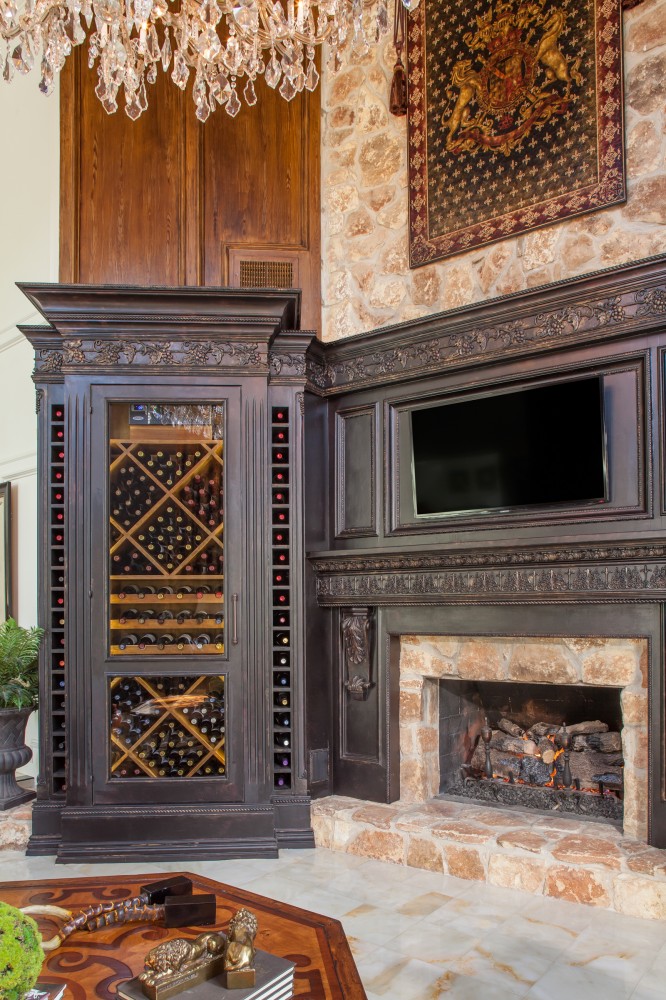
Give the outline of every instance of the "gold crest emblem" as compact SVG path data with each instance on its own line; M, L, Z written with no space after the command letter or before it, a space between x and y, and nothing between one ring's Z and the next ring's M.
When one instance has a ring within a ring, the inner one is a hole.
M452 154L484 149L509 153L518 147L536 126L557 115L564 115L571 108L571 86L581 87L584 79L579 71L580 58L569 59L562 51L561 37L566 34L566 13L560 8L546 7L546 0L532 0L526 3L501 2L485 14L476 18L476 29L465 34L463 38L471 56L455 63L447 91L449 102L441 120L447 134L446 147Z

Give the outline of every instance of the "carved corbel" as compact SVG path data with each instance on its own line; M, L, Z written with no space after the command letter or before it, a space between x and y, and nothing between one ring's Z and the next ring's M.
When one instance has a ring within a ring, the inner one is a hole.
M370 632L372 609L365 607L353 607L342 612L341 625L344 666L344 687L354 700L365 700L372 685L371 672Z

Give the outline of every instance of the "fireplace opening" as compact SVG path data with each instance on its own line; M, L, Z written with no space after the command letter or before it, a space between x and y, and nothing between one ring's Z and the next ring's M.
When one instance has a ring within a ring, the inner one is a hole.
M623 816L622 714L619 688L610 687L471 681L443 679L439 680L440 794L460 796L485 802L564 812L621 821Z

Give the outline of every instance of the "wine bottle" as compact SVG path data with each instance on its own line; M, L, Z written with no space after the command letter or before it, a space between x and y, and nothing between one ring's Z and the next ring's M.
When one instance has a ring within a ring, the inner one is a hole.
M282 672L278 672L274 674L274 684L281 686L289 686L289 674Z
M195 637L194 644L199 648L204 648L202 647L210 644L210 635L206 633L202 633Z
M193 616L194 619L200 626L208 617L207 613L202 611L198 611Z
M136 635L132 634L121 636L118 645L119 649L125 649L129 646L138 645L138 639Z
M280 774L275 776L274 784L276 788L286 788L290 787L290 780L288 775Z
M274 696L274 705L282 707L290 707L290 699L288 694L284 693L276 693Z
M122 613L118 620L122 625L126 622L131 619L138 619L139 612L133 608L123 609Z
M291 747L291 734L284 732L274 734L274 741L275 745L280 746L287 748Z
M168 620L173 619L173 612L168 609L163 609L159 614L155 620L161 624L162 624Z
M274 754L274 762L276 767L280 767L287 768L290 766L290 759L288 756L281 754Z
M181 625L185 623L186 621L191 620L191 612L188 610L183 610L178 613L175 620L177 624Z
M290 636L288 632L274 632L273 637L273 644L276 646L290 646Z
M274 725L278 727L290 727L290 715L286 714L274 713Z
M213 639L213 643L218 649L222 649L224 644L224 633L222 632L216 634Z
M184 633L180 635L179 634L177 644L178 648L181 649L188 645L192 645L192 635Z
M164 633L160 635L158 643L158 647L160 650L175 643L175 638L172 634Z
M157 590L156 595L158 599L162 599L167 596L173 595L173 588L165 585L161 587Z
M180 586L178 590L176 595L178 599L181 599L189 594L192 594L192 588L188 586Z
M157 640L155 635L150 633L146 633L140 637L138 645L140 649L143 649L155 645Z
M146 623L145 621L154 617L155 615L155 610L148 608L142 608L139 613L137 619L140 624Z

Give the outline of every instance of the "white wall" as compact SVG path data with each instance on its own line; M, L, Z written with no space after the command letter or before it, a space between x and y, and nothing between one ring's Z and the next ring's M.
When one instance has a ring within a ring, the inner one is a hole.
M38 72L20 78L17 74L9 86L0 80L0 196L2 200L2 236L0 240L0 481L12 482L13 614L22 625L31 626L37 621L37 521L35 392L30 376L33 367L32 348L16 328L17 323L39 322L41 318L15 285L16 281L57 281L58 273L59 177L59 96L57 91L46 99L38 89ZM22 774L36 775L38 728L37 712L32 714L25 740L33 750L33 760L22 769Z
M17 323L37 322L41 319L15 285L16 281L57 281L58 271L59 132L59 98L57 92L46 99L38 89L38 70L24 77L16 75L9 85L0 80L0 193L2 200L2 237L0 241L0 481L11 481L13 518L13 611L20 623L27 626L35 623L37 615L36 573L37 536L36 487L36 434L35 393L30 377L33 365L31 348L16 328Z

